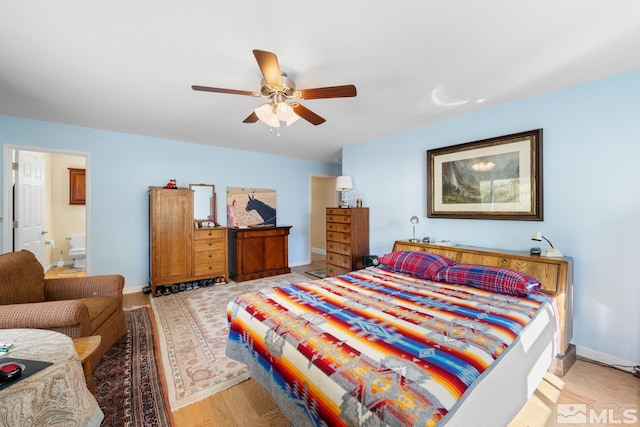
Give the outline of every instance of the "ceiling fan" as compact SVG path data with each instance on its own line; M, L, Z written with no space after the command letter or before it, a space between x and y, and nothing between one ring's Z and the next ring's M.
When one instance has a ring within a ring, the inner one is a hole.
M356 97L356 89L354 85L346 85L296 90L295 82L289 79L286 74L280 70L277 56L273 53L261 50L252 50L264 78L261 82L260 92L230 89L193 85L192 90L261 97L268 98L270 101L255 109L248 117L244 119L242 123L253 123L260 120L272 127L279 127L282 120L288 126L301 117L314 125L319 125L325 122L325 119L297 102L287 102L291 100L306 100L347 97Z

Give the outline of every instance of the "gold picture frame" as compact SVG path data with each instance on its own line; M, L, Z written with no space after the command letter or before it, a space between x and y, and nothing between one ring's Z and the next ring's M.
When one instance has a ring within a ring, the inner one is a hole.
M528 131L440 148L427 151L427 217L434 218L489 219L543 221L542 154L542 128Z

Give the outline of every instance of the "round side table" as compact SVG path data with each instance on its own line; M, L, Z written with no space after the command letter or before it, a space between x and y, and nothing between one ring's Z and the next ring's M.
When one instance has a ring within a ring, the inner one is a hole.
M53 364L28 376L29 370L25 370L22 377L3 387L0 391L0 399L3 415L0 419L0 426L33 425L56 425L67 420L74 420L77 426L99 426L104 416L95 399L87 387L84 372L71 338L61 333L46 330L32 329L0 329L0 341L13 344L9 353L0 359L16 359L49 362Z

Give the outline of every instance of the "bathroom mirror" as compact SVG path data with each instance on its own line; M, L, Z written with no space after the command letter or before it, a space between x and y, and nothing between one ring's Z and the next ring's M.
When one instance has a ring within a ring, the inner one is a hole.
M194 223L197 227L210 226L218 226L216 211L216 199L215 186L212 184L189 184L189 189L193 191L193 203Z

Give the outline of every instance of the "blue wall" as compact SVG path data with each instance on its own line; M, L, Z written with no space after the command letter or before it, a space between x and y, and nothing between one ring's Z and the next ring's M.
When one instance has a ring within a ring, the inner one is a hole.
M218 222L226 226L226 211L225 204L227 187L257 187L277 190L278 225L293 225L289 239L289 265L310 263L309 221L310 209L310 179L311 174L326 175L340 175L340 165L181 142L57 124L0 115L0 143L27 146L37 151L38 147L78 151L88 154L89 183L91 196L88 223L90 228L91 274L119 273L125 276L126 286L145 286L149 281L148 190L149 185L164 186L170 178L176 178L179 186L186 187L190 183L209 183L216 185Z
M370 206L371 252L381 254L389 252L395 240L409 238L413 233L408 219L415 214L421 218L415 234L466 245L521 250L537 245L546 247L546 242L532 242L530 237L534 231L542 231L564 255L573 256L575 290L574 343L636 362L640 362L640 281L635 272L640 261L640 117L640 69L630 72L490 109L432 125L347 147L343 150L343 174L353 176L354 190L362 194L365 206ZM543 128L544 222L441 219L426 219L426 150L538 128Z

